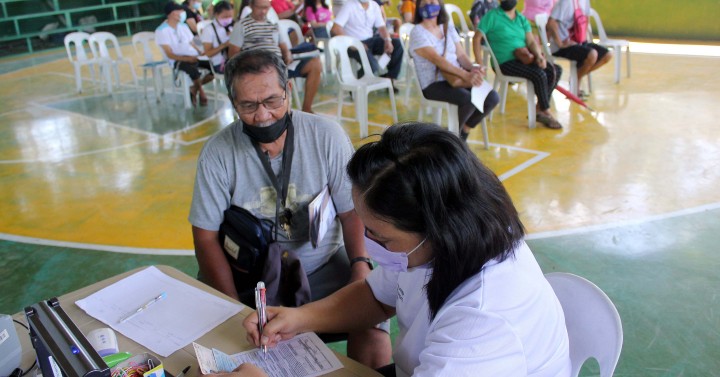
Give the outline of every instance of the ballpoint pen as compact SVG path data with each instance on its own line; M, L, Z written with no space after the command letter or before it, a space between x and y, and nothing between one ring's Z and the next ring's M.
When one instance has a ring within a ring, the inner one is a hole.
M267 322L266 311L266 291L264 282L261 281L257 283L255 294L255 300L256 308L258 319L258 328L260 337L262 337L263 330L264 326ZM267 345L261 345L261 349L263 354L263 359L266 359L267 353Z
M167 296L166 292L162 292L162 293L145 304L130 314L120 320L120 323L123 323L131 319L154 304L161 300L166 298Z

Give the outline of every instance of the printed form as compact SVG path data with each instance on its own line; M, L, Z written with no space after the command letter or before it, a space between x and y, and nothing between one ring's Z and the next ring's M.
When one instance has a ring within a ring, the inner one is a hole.
M271 377L311 377L323 375L342 368L342 364L333 353L320 339L315 333L305 333L298 335L291 339L281 342L274 348L269 348L265 360L262 351L258 348L232 355L228 355L218 350L205 347L196 343L193 344L201 371L205 374L220 372L230 372L243 363L251 363L261 368Z

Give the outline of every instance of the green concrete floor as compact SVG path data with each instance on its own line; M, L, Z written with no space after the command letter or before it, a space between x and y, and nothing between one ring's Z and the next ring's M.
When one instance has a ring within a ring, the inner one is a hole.
M720 240L720 208L702 212L601 230L544 238L531 235L528 242L545 272L566 271L586 277L604 290L616 305L623 321L624 335L623 350L615 376L720 376L720 302L717 270L720 266L720 254L716 251ZM140 266L162 264L173 266L193 276L198 272L195 258L187 256L152 256L30 245L0 240L0 273L4 277L1 282L0 313L14 313L35 302L75 290L105 278ZM580 375L593 376L598 374L596 362L590 361ZM332 347L342 351L344 344L336 344Z

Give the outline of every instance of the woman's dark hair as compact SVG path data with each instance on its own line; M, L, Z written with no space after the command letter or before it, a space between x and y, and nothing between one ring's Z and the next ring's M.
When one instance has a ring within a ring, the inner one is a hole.
M501 261L508 257L524 237L524 229L517 212L508 194L496 175L483 164L457 136L433 124L412 122L390 126L379 140L360 147L349 162L347 170L354 189L360 193L366 207L375 215L403 231L416 233L426 237L433 250L433 273L425 288L430 310L430 319L434 318L450 294L467 279L478 273L487 262L494 259Z
M437 24L442 25L448 22L449 17L445 9L443 0L438 0L440 7L440 12L437 18ZM420 13L421 9L420 4L421 0L414 0L416 4L414 20L413 24L418 24L422 22L423 18Z
M304 5L305 3L305 9L312 8L313 12L316 13L317 13L317 4L316 6L317 1L315 0L305 0ZM326 0L320 0L323 7L325 8L329 8L326 2Z
M213 14L216 16L227 10L233 10L233 5L227 1L223 0L216 3L213 7Z

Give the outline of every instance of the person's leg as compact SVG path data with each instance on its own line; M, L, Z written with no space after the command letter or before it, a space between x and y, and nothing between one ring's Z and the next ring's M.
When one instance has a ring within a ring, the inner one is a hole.
M377 328L373 328L348 334L347 351L348 357L372 368L379 368L390 363L392 351L389 333ZM330 259L325 265L308 276L311 289L312 300L316 301L328 296L347 284L351 273L350 263L344 247L341 247Z
M195 106L197 102L197 96L198 92L202 87L201 73L198 68L198 63L193 63L177 61L175 63L175 68L180 71L187 73L190 77L194 85L190 89L190 98L193 106Z
M319 58L315 57L306 62L300 71L302 77L306 78L305 87L305 93L302 107L302 111L312 113L312 105L320 84L322 68L322 64Z
M591 48L597 52L597 57L595 65L591 68L591 72L596 70L602 66L608 63L612 58L612 54L606 47L593 43L588 43L587 46Z
M210 72L201 78L198 93L199 101L201 106L206 106L208 102L207 97L204 91L203 86L205 84L212 81L214 78L211 68L211 64L209 60L202 60L198 62L198 66L209 71Z
M466 138L473 126L468 125L468 121L475 112L479 112L471 102L470 90L465 88L453 88L448 82L443 80L431 84L422 91L425 98L438 101L447 102L458 106L458 121L461 126L461 131L460 136Z
M591 69L597 61L597 52L591 48L583 44L577 44L569 47L560 49L553 54L555 56L562 57L576 62L578 79L577 83L580 83L582 78L589 73Z
M526 65L517 60L511 60L500 65L500 69L503 74L522 77L530 80L533 84L537 100L537 119L546 126L550 128L560 128L562 127L555 119L549 111L550 106L549 103L550 95L549 80L558 80L554 78L549 78L545 70L534 64Z
M399 75L402 66L403 52L403 47L401 41L396 38L392 38L393 51L390 56L390 60L387 66L387 73L382 77L387 77L392 79L396 79ZM383 53L384 51L384 44L383 46Z
M471 128L475 128L498 104L500 100L499 95L495 90L491 90L488 94L483 104L483 112L477 111L473 112L466 124Z
M373 73L377 73L379 69L379 65L374 55L380 55L384 53L384 40L379 37L373 37L362 42L367 46L366 53Z

